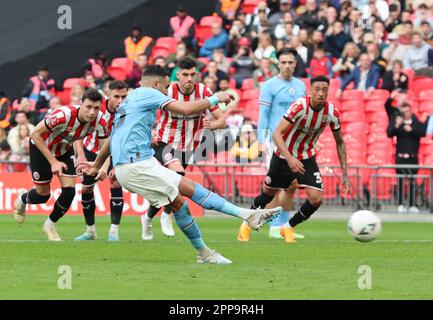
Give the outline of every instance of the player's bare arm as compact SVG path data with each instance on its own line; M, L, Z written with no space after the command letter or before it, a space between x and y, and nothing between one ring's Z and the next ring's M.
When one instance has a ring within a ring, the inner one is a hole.
M292 156L287 149L283 137L284 133L288 131L291 125L291 122L284 118L283 118L278 126L275 130L273 134L273 139L276 145L281 153L287 161L290 168L294 173L304 174L305 172L304 166L301 161Z
M337 151L340 164L342 171L342 180L343 190L346 195L350 190L350 182L348 178L347 169L347 154L346 147L341 130L335 130L337 131L333 131L333 135L336 142L337 147Z
M197 101L184 102L180 101L173 101L166 105L164 109L178 114L189 116L189 115L198 114L204 111L212 106L218 103L228 103L234 99L233 96L226 93L218 93L209 98ZM211 103L212 99L215 99L214 104Z
M206 118L204 120L204 128L211 129L209 130L223 129L227 127L226 118L223 112L219 107L212 112L212 116L214 117L214 120L210 120Z
M55 157L50 151L47 146L44 139L43 140L42 135L49 132L49 130L46 126L44 121L41 121L35 128L31 134L31 138L37 147L49 162L51 166L52 173L58 175L62 175L62 170L67 169L67 165L65 163L58 161Z
M108 177L108 172L110 164L110 159L108 156L107 158L100 169L99 170L97 175L95 179L98 180L103 180ZM105 144L109 139L101 139L100 142L99 146L99 150L101 150Z
M99 170L110 155L110 141L108 138L99 152L94 162L86 162L88 161L78 163L77 168L77 169L82 171L86 174L92 176L98 173Z

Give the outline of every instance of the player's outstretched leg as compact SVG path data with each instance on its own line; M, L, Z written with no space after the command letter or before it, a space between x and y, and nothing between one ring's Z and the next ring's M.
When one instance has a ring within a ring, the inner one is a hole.
M41 186L43 185L37 187L38 191L34 188L26 192L24 191L19 193L14 205L14 218L16 222L22 224L25 219L25 214L26 204L37 204L46 203L50 198L50 185L48 184Z
M284 225L281 230L281 234L284 238L287 243L292 243L296 242L294 232L294 228L299 224L305 221L311 217L313 213L317 211L320 206L322 202L322 191L317 190L309 188L306 188L306 191L308 199L295 214L289 221L289 222Z
M212 250L206 246L204 242L199 228L195 220L191 215L188 204L181 196L178 196L172 204L170 205L171 209L174 213L175 220L177 224L182 231L185 235L190 241L192 245L195 249L197 253L197 262L200 263L227 264L231 264L232 262L214 250Z
M111 194L110 200L111 218L111 224L108 237L108 241L119 241L119 227L123 210L123 206L124 204L122 187L116 181L116 184L112 183L110 190Z
M86 226L86 232L79 236L73 240L78 241L97 240L97 236L95 224L95 200L94 196L93 187L83 187L82 194L82 202L81 200Z
M59 197L54 204L54 208L52 212L45 222L43 226L43 231L47 234L49 241L61 241L60 237L55 226L55 225L65 214L69 208L75 196L75 187L62 187L62 191Z
M182 194L188 196L193 201L202 207L206 209L214 210L242 219L247 222L250 227L255 230L260 230L263 225L278 215L281 210L281 207L270 209L247 209L236 206L220 196L203 187L203 186L187 178L183 177L179 185L179 189Z

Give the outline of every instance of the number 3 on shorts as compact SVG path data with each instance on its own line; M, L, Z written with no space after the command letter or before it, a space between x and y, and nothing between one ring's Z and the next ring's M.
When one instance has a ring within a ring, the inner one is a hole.
M320 172L314 172L314 175L316 179L316 183L318 184L322 184L322 180Z

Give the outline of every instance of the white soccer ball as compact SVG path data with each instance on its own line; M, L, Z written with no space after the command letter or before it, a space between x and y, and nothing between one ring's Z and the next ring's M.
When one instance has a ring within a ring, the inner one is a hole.
M377 238L380 234L382 229L380 220L378 216L374 212L367 210L360 210L353 213L349 219L348 224L348 232L357 240L363 242L367 242L372 241Z

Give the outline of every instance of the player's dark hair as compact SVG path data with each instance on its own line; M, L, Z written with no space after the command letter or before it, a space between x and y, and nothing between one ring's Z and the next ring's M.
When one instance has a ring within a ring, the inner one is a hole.
M162 67L158 65L148 65L144 70L142 76L143 77L155 76L160 77L166 77L167 75L167 74L166 70Z
M177 65L179 69L186 69L188 70L196 67L197 66L195 61L192 58L188 57L183 57L178 61Z
M310 84L312 87L313 83L318 82L326 82L329 86L330 81L329 78L323 75L318 75L320 76L316 76L312 78L311 77Z
M278 51L276 55L278 60L282 55L293 55L296 60L298 56L297 50L290 48L282 48L282 49Z
M84 93L81 98L81 102L83 102L87 99L88 99L94 102L98 101L102 101L103 98L101 94L98 90L93 88L88 88Z
M108 87L110 91L111 90L119 90L126 89L128 87L126 83L122 81L116 80L112 81L111 81Z

